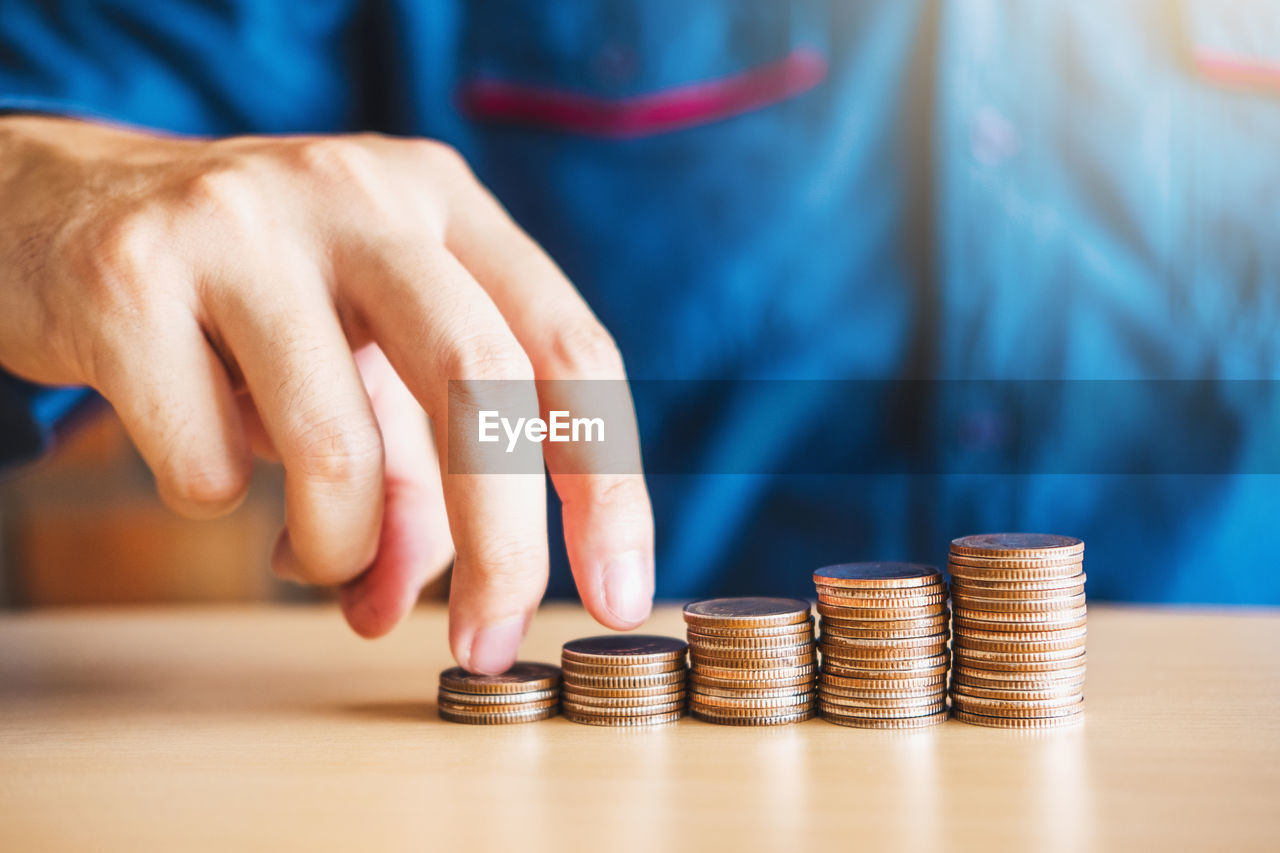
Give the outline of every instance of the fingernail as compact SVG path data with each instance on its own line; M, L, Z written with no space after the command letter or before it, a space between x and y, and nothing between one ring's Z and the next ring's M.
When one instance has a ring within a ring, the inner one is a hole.
M605 605L617 620L629 624L636 624L645 620L651 611L653 589L652 570L645 552L634 550L615 555L607 561L602 575Z
M521 616L509 620L484 627L477 631L472 641L467 669L473 673L495 675L505 672L514 663L527 621L527 617Z

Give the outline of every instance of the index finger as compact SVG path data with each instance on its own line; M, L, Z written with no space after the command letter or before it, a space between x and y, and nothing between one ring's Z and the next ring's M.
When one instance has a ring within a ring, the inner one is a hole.
M458 196L447 220L446 245L490 295L529 358L539 382L539 402L545 419L550 411L576 412L584 407L608 410L612 460L631 457L633 464L601 466L599 457L579 445L544 442L543 447L555 487L563 505L564 534L573 574L585 606L600 623L619 629L635 628L649 616L654 592L653 522L648 493L639 464L638 431L622 358L614 341L564 274L483 187L475 182ZM603 380L599 385L573 380Z

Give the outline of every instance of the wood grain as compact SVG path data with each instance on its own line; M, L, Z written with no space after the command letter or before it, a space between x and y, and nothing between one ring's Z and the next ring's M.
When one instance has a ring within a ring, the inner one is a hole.
M0 619L0 850L354 850L903 850L1276 849L1280 835L1280 616L1276 611L1228 613L1091 608L1086 723L1077 729L1031 735L950 723L916 733L861 731L815 721L774 730L723 728L688 720L653 732L575 726L561 718L538 724L489 728L442 723L432 704L438 670L449 664L444 609L424 606L390 638L370 644L351 636L332 607L46 612ZM524 657L554 662L561 641L599 631L577 607L545 608L531 632ZM646 630L682 635L678 610L664 609Z

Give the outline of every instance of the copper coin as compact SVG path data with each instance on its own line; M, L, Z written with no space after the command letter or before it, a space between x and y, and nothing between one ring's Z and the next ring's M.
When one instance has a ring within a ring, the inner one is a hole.
M792 647L811 642L814 636L812 629L800 633L776 636L733 638L707 638L689 633L690 647L700 650L714 650L719 649L737 651L745 651Z
M627 689L645 689L681 683L685 680L687 673L686 667L680 666L671 670L645 675L586 675L574 673L567 673L563 683L567 687L571 685L576 688Z
M814 620L812 616L799 622L781 625L757 627L720 627L690 624L687 629L687 635L691 638L723 639L748 638L784 637L813 631Z
M899 587L841 586L818 583L816 587L817 591L835 594L844 594L874 600L878 602L890 602L901 599L941 594L946 594L947 588L940 575L937 581L921 586L903 588Z
M767 669L771 670L810 665L816 662L816 649L810 644L802 653L765 657L756 655L736 657L729 656L721 657L703 655L696 652L690 658L693 667L703 667L756 670Z
M993 686L1002 684L1008 687L1018 684L1025 684L1038 687L1048 683L1073 682L1084 681L1086 667L1080 666L1069 669L1033 672L1003 671L967 667L958 665L952 669L953 683L962 682L980 686L985 685Z
M957 615L953 619L953 626L956 637L968 631L989 631L993 632L1004 631L1010 634L1035 634L1038 639L1049 639L1046 635L1056 632L1065 632L1087 627L1087 615L1061 621L1024 622L1020 621L997 621L977 619L971 619Z
M1036 689L1031 688L1015 689L1002 689L990 687L978 687L964 681L959 681L951 685L952 695L962 695L976 698L999 699L1014 701L1048 700L1082 695L1083 682L1065 684L1060 686L1049 685Z
M630 676L653 675L684 670L686 665L683 659L668 661L662 661L654 663L639 663L631 664L625 663L607 664L584 663L565 659L562 665L563 680L568 681L579 676Z
M945 703L946 691L939 691L921 696L903 697L854 697L831 694L822 690L819 695L820 702L826 706L840 709L846 713L859 713L855 709L912 711L916 709L930 708ZM916 710L916 714L924 712Z
M980 585L963 582L958 579L950 591L953 598L976 598L1000 600L1035 601L1063 598L1085 594L1084 583L1070 583L1065 586L1041 589L1027 589L1007 588L999 584Z
M589 714L565 709L564 714L565 718L575 723L607 727L630 727L663 725L675 722L682 718L684 714L683 709L667 713L649 714L634 716L610 716Z
M829 643L835 646L870 649L885 649L926 648L938 645L945 645L950 636L949 632L943 631L919 637L893 638L872 638L850 637L837 633L832 634L824 631L821 642Z
M635 716L645 714L663 714L683 709L685 703L683 696L681 699L659 703L640 705L610 706L588 704L567 699L561 704L564 710L597 716Z
M1067 716L1044 718L1024 718L996 717L970 713L956 709L952 712L955 719L961 722L975 725L999 728L1022 729L1042 729L1061 728L1078 724L1084 717L1083 710Z
M948 661L939 665L919 670L859 669L861 667L841 666L834 662L822 664L822 678L863 679L873 679L894 680L908 678L928 678L935 675L945 675L952 664Z
M945 687L947 678L946 671L936 675L916 678L862 678L839 676L823 671L819 682L822 688L840 691L870 692L899 690L904 691L929 690Z
M729 677L708 675L696 670L690 672L690 689L700 690L706 687L717 687L725 689L772 689L784 687L800 687L814 682L816 677L816 667L804 667L798 673L775 678L765 677L745 677L750 673Z
M981 664L975 662L986 660L1014 665L1025 663L1042 663L1072 659L1084 654L1084 647L1048 651L1018 652L995 652L956 646L953 650L953 658L957 661L972 661L973 665L981 668Z
M819 695L828 698L838 697L848 699L875 700L903 700L920 699L946 693L946 686L943 680L928 687L904 690L866 689L851 689L835 686L827 682L819 682Z
M972 637L967 631L963 636L955 638L953 647L973 650L1006 653L1026 653L1058 651L1085 648L1088 638L1084 635L1062 639L1032 640L992 640Z
M952 555L948 559L948 566L956 565L964 567L1008 572L1012 574L1022 570L1059 569L1075 566L1077 570L1083 570L1083 559L1079 557L1060 559L1046 559L1024 558L1020 559L982 558Z
M1085 542L1073 537L1048 534L1024 533L994 533L965 536L955 539L950 544L950 553L962 556L1008 558L1028 557L1044 559L1063 558L1083 554Z
M856 677L863 671L890 672L896 673L926 671L946 666L950 660L949 655L944 653L922 658L889 658L870 660L832 656L824 657L822 664L824 671L834 674L846 674L841 670L857 670L852 674Z
M968 566L952 562L948 564L948 569L953 578L962 581L966 580L985 581L1011 581L1016 582L1034 580L1076 580L1080 573L1080 565L1068 565L1057 567L1032 567L1013 569Z
M766 715L750 717L739 717L716 714L702 710L691 710L691 716L701 721L721 725L750 726L764 726L783 725L805 721L813 718L816 714L815 709L808 709L802 712L782 715Z
M489 714L511 714L532 713L556 707L560 701L558 697L552 699L506 705L475 705L458 703L440 699L437 704L440 711L456 714L482 715Z
M646 699L663 696L684 690L686 679L682 679L676 682L654 686L625 688L566 685L563 694L584 697L592 697L626 699Z
M1068 706L1046 707L1015 707L1007 705L998 708L987 705L975 705L964 696L953 696L953 706L955 710L970 713L979 713L987 716L1007 718L1050 718L1072 716L1081 712L1084 704L1083 696Z
M833 586L916 587L939 582L942 576L937 567L921 564L894 562L861 562L828 566L816 570L813 575L814 584Z
M882 608L896 611L917 608L935 608L947 601L948 595L942 592L919 596L906 596L888 599L863 597L851 594L847 591L830 591L819 589L818 594L819 601L845 607L871 609Z
M480 705L499 705L503 706L518 703L536 702L558 697L561 690L557 687L551 689L512 694L500 693L481 694L475 693L461 693L440 688L437 695L438 700L471 706Z
M951 579L950 587L952 591L968 592L972 594L989 595L991 591L1034 593L1043 593L1051 596L1065 594L1063 590L1086 585L1087 575L1082 572L1074 576L1034 580L997 579L993 580L956 578Z
M713 713L735 709L754 711L768 710L777 713L787 713L787 709L810 705L815 697L814 691L783 697L726 697L697 693L690 695L690 705L708 709Z
M944 613L944 603L927 607L913 608L862 608L846 607L819 594L818 609L822 616L840 620L856 620L869 622L902 621L937 618Z
M685 642L676 638L652 635L617 634L590 637L570 641L562 646L562 661L574 661L580 663L614 665L653 664L663 662L682 661L687 647Z
M822 713L823 719L833 724L850 727L869 729L911 729L928 727L942 723L948 718L948 712L945 708L935 713L923 716L883 719L872 719L833 713Z
M1038 612L1058 610L1071 610L1084 606L1086 602L1085 596L1080 594L1075 596L1047 599L993 599L958 595L953 597L953 606L958 609L986 611L1027 612Z
M691 660L704 661L717 665L737 665L730 663L721 664L719 661L760 660L770 664L773 660L811 656L816 646L815 640L810 639L801 644L769 648L756 648L750 649L706 647L699 645L694 646L691 651Z
M709 696L725 698L781 698L802 695L813 690L813 681L802 685L762 688L721 687L707 684L696 684L690 686L690 693L702 696Z
M955 694L952 698L953 707L968 711L996 716L1058 716L1060 713L1020 713L1037 711L1054 712L1058 711L1069 712L1083 701L1083 695L1078 693L1074 695L1038 700L1024 700L992 699L981 697L975 697L964 694Z
M497 675L485 675L473 674L455 666L440 672L439 685L448 690L461 693L518 693L555 688L560 682L560 668L548 664L518 661L504 673Z
M949 648L945 642L932 647L922 648L895 648L871 649L824 645L820 648L825 660L835 661L851 666L880 666L883 662L895 661L932 659L946 653Z
M684 700L687 694L685 689L681 689L662 694L639 697L604 697L565 692L562 697L562 701L567 705L572 705L582 710L592 707L609 708L636 708L642 710L648 708L673 702L679 702Z
M442 708L438 711L440 718L450 722L477 725L496 725L515 724L539 721L556 716L560 712L557 704L542 710L533 712L493 714L477 714L448 711Z
M797 599L761 597L739 597L735 598L716 598L693 602L684 606L683 615L686 622L693 625L716 627L767 627L798 623L810 618L811 609L808 602Z
M830 703L819 699L818 707L823 716L834 715L855 716L866 719L885 719L924 716L946 710L946 703L941 701L928 705L921 705L902 708L876 708L860 707L854 708Z
M953 657L956 665L971 669L991 671L1033 673L1058 671L1083 666L1086 662L1087 655L1082 652L1073 657L1046 661L1007 661L984 659L976 659L957 652Z
M1044 629L1037 625L1034 631L1029 628L1020 630L1017 625L1006 625L1013 630L998 630L1002 626L993 625L980 627L976 626L968 626L954 636L957 641L966 641L975 640L1006 643L1027 642L1045 643L1083 639L1087 638L1087 623L1082 619L1080 625L1063 629L1058 628Z

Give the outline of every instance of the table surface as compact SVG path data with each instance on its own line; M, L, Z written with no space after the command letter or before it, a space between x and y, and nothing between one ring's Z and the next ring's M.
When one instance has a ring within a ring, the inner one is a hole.
M1091 607L1086 721L1082 726L1040 734L981 728L953 721L921 731L885 732L843 728L817 720L780 728L719 727L688 719L654 730L617 730L576 725L560 718L528 725L481 727L443 723L433 712L437 672L449 664L444 609L422 607L389 638L371 643L352 636L329 607L82 611L13 615L0 618L0 849L309 849L607 850L834 849L1088 849L1275 849L1280 842L1280 612L1126 609ZM555 662L561 642L600 631L578 607L546 607L531 630L523 658ZM645 630L682 636L679 610L663 607Z

